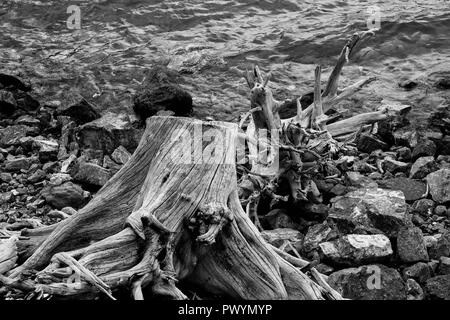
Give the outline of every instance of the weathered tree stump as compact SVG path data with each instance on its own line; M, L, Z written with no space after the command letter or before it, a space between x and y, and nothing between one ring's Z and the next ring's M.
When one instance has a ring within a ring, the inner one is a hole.
M204 122L194 119L171 117L152 117L147 120L147 127L138 147L130 160L96 195L79 213L56 225L22 233L31 239L18 241L21 257L27 257L23 264L9 272L8 276L0 276L0 282L11 287L36 293L40 298L44 293L56 296L76 296L103 293L113 298L115 289L128 287L136 300L144 298L143 290L157 296L179 299L187 298L176 286L176 281L183 281L211 294L242 299L305 299L340 298L333 291L312 281L295 266L296 259L286 260L265 242L242 208L238 198L235 156L238 133L237 125L223 122ZM40 270L33 279L24 279L25 270Z

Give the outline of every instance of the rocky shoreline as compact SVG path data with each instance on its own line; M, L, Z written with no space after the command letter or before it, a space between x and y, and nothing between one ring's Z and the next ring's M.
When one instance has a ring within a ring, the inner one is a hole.
M328 283L348 299L400 299L405 300L450 299L450 106L440 108L430 115L427 128L419 129L408 123L397 124L394 131L388 123L380 123L368 133L360 134L355 140L355 152L342 155L337 161L327 163L326 176L316 176L314 181L323 197L315 203L307 203L301 211L279 207L260 217L264 230L261 235L270 243L294 255L298 253L320 272L328 276ZM187 116L192 112L192 97L178 85L176 74L160 68L150 70L146 81L134 99L135 115L107 113L102 115L92 103L83 98L67 106L55 101L41 104L32 97L31 86L22 80L9 75L0 74L0 237L7 238L21 231L55 223L76 214L95 194L127 161L139 143L143 130L143 119L156 114ZM0 294L5 299L21 298L20 294L2 287Z

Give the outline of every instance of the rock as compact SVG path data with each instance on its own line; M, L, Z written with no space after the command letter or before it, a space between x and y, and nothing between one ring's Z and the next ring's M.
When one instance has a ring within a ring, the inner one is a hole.
M227 64L222 57L221 54L213 50L209 47L201 44L193 44L186 47L177 48L175 51L171 52L171 59L168 65L169 68L176 70L181 73L191 74L200 72L205 69L212 68L217 69L222 67Z
M177 115L182 115L186 116L192 112L192 99L191 95L179 86L176 73L164 67L159 66L151 69L147 75L146 80L133 98L133 109L138 116L143 120L154 115L158 112L168 110L173 111Z
M421 199L427 190L426 184L422 182L415 180L407 178L401 177L396 178L392 178L378 181L380 187L389 189L394 190L398 190L403 192L405 200L409 202Z
M388 148L388 144L378 138L374 135L365 133L361 134L357 137L356 143L358 150L362 151L363 152L370 153L374 151L379 149L383 150L387 150Z
M450 155L450 136L448 135L446 136L444 136L442 140L436 141L436 145L437 149L436 154L441 155Z
M437 205L439 206L436 206L435 210L435 214L439 216L446 216L447 210L447 208L446 207L442 205Z
M87 162L83 162L75 166L71 175L73 176L74 180L83 183L90 185L101 187L106 184L106 183L112 176L110 171L98 165L91 163Z
M62 162L60 172L63 173L69 173L73 168L76 164L76 160L77 160L76 156L73 154L72 153L69 157Z
M392 173L401 172L405 172L409 168L409 164L407 163L395 160L389 157L387 157L383 162L383 169Z
M19 125L23 125L31 127L35 126L36 127L40 126L41 122L37 119L29 115L22 115L14 122Z
M404 224L406 209L405 198L401 192L381 189L360 189L349 193L344 196L338 197L331 199L332 205L329 215L329 220L335 223L340 232L346 233L350 233L354 232L356 228L362 227L367 229L374 228L378 229L390 236L395 236L400 226Z
M319 204L307 202L304 206L301 207L301 217L308 220L321 221L325 220L328 216L329 208L328 206L324 204Z
M411 159L412 153L410 148L406 147L402 147L397 150L398 158L401 161L408 161Z
M8 74L0 73L0 85L11 90L13 89L17 89L22 91L27 92L31 90L31 85L18 77L13 75Z
M0 129L0 147L8 147L12 145L16 145L19 144L20 139L26 137L30 131L30 127L29 127L22 125L12 125L14 126L9 126L3 129Z
M8 171L15 171L26 170L30 167L31 163L31 159L30 158L22 157L16 157L18 158L7 159L5 162L5 170Z
M431 299L448 300L450 299L450 275L440 275L427 280L425 287L426 291Z
M113 153L111 155L112 160L121 165L123 165L131 158L131 154L122 146L119 146L119 147L115 149Z
M440 129L443 133L447 135L450 134L450 106L448 105L446 106L441 106L437 108L433 111L428 119L428 127L435 127Z
M429 199L420 199L415 201L411 207L411 211L419 214L425 217L431 216L432 215L435 204L433 200Z
M333 232L326 222L314 225L309 227L304 239L302 251L306 253L319 248L319 244L326 241L331 240L332 238L337 236L335 232Z
M71 182L66 182L57 186L52 185L45 187L42 191L42 195L46 201L48 203L57 209L61 209L68 206L76 208L80 208L85 201L84 193L83 189L79 186Z
M440 78L442 79L438 79L434 84L435 87L441 90L446 90L450 89L450 78Z
M368 187L372 185L375 186L375 182L359 173L360 172L349 171L347 172L346 173L346 177L345 177L348 184L348 185L356 187Z
M46 177L46 172L40 169L38 169L30 176L29 176L27 180L31 183L36 183L45 179Z
M14 197L13 193L8 191L9 192L0 193L0 204L12 202L14 198Z
M143 131L135 128L134 129L128 116L123 114L120 115L108 112L99 119L85 124L78 129L78 144L84 149L92 149L101 150L106 154L111 154L115 149L121 145L131 152L134 151L138 144Z
M409 148L413 148L417 145L419 138L419 136L416 130L412 130L411 128L404 127L396 130L392 133L395 144L401 146L405 146Z
M413 279L408 279L406 282L407 300L424 300L425 296L424 292L421 286Z
M406 227L402 227L399 231L397 239L397 245L398 255L400 260L405 263L413 263L421 261L428 261L429 259L427 250L423 236L422 232L419 228L415 227L410 228Z
M450 257L450 232L448 231L442 235L437 241L436 243L432 244L432 245L429 249L429 254L432 259L434 259L438 260L442 257Z
M435 171L439 169L435 161L433 156L430 156L426 157L421 157L417 159L414 163L411 168L409 177L413 179L420 179L424 178L430 173Z
M72 118L78 125L82 125L89 122L93 121L101 117L100 113L84 98L78 102L69 106L64 108L60 108L57 112L58 115L68 116Z
M438 268L438 274L443 275L450 275L450 258L448 257L442 257L441 256L440 261Z
M0 90L0 114L6 115L9 116L13 114L17 108L17 103L12 93L8 91L4 90Z
M12 179L12 177L11 173L5 172L0 172L0 182L2 182L9 183Z
M63 212L58 210L51 210L51 211L47 213L47 216L54 219L66 219L70 217L70 216Z
M436 144L432 141L428 139L422 139L420 140L419 140L417 145L414 148L412 154L412 160L416 160L420 157L434 156L436 152Z
M103 162L102 166L107 169L110 169L112 173L114 173L120 170L122 166L113 161L107 154L106 156L104 156Z
M77 214L77 210L73 209L75 208L69 207L65 207L60 210L65 213L70 216L70 215L74 215Z
M268 226L268 229L288 228L293 229L297 229L297 225L287 213L285 210L281 209L274 209L269 212L264 218L265 221Z
M399 87L403 88L407 90L411 90L417 86L419 84L415 81L410 79L406 79L398 83Z
M59 145L57 141L47 139L39 137L35 137L33 141L33 149L38 150L39 160L44 163L49 161L56 160L57 158L58 153L59 149Z
M445 168L431 173L426 177L430 190L433 200L439 203L444 203L450 201L450 169Z
M403 270L403 273L406 278L412 278L419 282L419 283L423 283L428 280L432 276L430 268L428 264L424 262L420 262L408 267Z
M319 244L320 251L326 261L329 261L337 265L344 265L351 266L380 261L384 260L393 253L390 241L385 235L364 235L352 234L341 237L336 240Z
M294 247L299 251L301 247L303 240L303 235L298 231L293 229L287 228L280 228L272 230L265 230L261 232L261 235L265 241L276 247L279 247L285 243L286 241L291 242Z
M368 265L357 268L344 269L333 273L328 277L328 283L345 298L356 300L406 300L406 287L404 282L397 270L381 265Z

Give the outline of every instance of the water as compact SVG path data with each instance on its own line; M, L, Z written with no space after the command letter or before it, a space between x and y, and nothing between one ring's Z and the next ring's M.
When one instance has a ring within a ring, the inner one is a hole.
M154 63L166 63L175 68L184 70L183 85L194 96L195 116L200 118L210 116L220 120L234 121L249 108L248 89L238 70L244 70L257 62L263 70L274 72L271 87L279 99L312 91L315 64L321 63L326 78L347 38L356 31L367 30L368 7L375 5L381 9L381 29L344 69L341 84L347 85L368 76L375 76L379 79L338 107L351 113L369 111L383 103L398 102L414 105L412 116L421 121L434 107L450 102L449 91L440 91L431 86L430 81L450 72L450 0L383 1L341 0L302 1L286 0L183 1L127 0L74 0L68 1L0 0L0 56L2 69L30 80L40 101L60 100L64 103L80 95L92 101L103 110L130 111L133 94L144 77L144 71ZM81 11L81 30L68 30L66 21L70 14L66 12L68 5L78 5ZM397 85L401 79L415 79L420 85L408 92ZM197 62L183 69L181 62L187 59Z

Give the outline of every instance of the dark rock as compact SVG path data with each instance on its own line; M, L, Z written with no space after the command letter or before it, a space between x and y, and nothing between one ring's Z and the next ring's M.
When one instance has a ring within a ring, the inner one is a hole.
M434 201L430 199L420 199L415 201L411 207L412 212L415 212L420 214L425 217L431 216L435 205Z
M76 181L90 185L101 187L106 184L106 183L112 176L110 171L96 164L87 162L83 162L74 167L73 172L70 173Z
M94 149L101 150L106 154L111 154L117 147L121 146L125 147L128 151L133 152L138 145L143 130L135 129L132 125L128 115L121 114L107 113L99 119L85 124L78 129L78 144L84 149Z
M422 261L428 261L429 259L427 250L423 236L422 232L419 228L415 227L411 228L406 227L402 227L399 231L397 239L397 245L398 255L400 260L405 263L412 263Z
M264 216L265 223L268 225L268 229L288 228L293 229L297 229L297 225L287 213L285 210L281 209L273 209L275 210L271 210L268 214Z
M324 204L319 204L311 203L307 202L301 209L301 216L305 219L310 220L321 221L325 220L328 216L329 208L328 206Z
M39 160L44 163L49 161L56 160L57 158L58 153L59 149L59 145L57 141L46 139L41 137L37 137L33 139L33 149L37 151L39 156Z
M84 98L78 102L69 106L64 108L60 108L57 113L59 115L68 116L72 118L78 125L82 125L100 118L101 116L99 112Z
M345 186L341 184L337 184L329 191L332 195L336 196L340 196L346 194L348 192L348 188Z
M352 266L381 261L385 260L393 253L390 241L385 235L366 235L352 234L341 237L336 240L327 242L323 242L319 244L320 252L324 259L324 260L339 266Z
M103 162L102 166L107 169L110 169L112 173L114 173L120 170L122 166L113 161L107 154L106 156L104 156Z
M406 147L402 147L397 150L398 155L398 159L401 161L409 161L411 159L412 153L410 148Z
M40 169L38 169L30 176L29 176L27 180L32 183L36 183L45 179L46 177L46 172Z
M16 124L21 125L29 126L31 127L40 125L40 121L37 119L29 115L21 115L15 122Z
M450 299L450 275L441 275L432 278L427 281L425 286L426 290L426 291L431 299L447 300Z
M426 157L421 157L417 159L414 163L411 168L409 177L413 179L420 179L424 178L430 173L435 171L439 169L437 164L435 161L433 156L428 156Z
M406 290L405 283L401 277L397 270L381 265L368 265L357 268L352 268L340 270L331 274L328 278L328 283L345 298L356 300L406 300Z
M403 88L407 90L411 90L416 87L418 83L415 81L409 79L399 82L398 85L402 88Z
M17 103L12 93L8 91L4 90L0 90L0 114L6 115L8 116L12 115L15 111L17 107Z
M446 232L438 239L436 243L431 243L431 247L429 249L429 256L433 259L439 260L442 257L450 257L450 232Z
M442 205L437 205L439 206L436 206L435 210L435 214L441 216L446 216L447 209L446 207Z
M16 91L18 90L14 91L13 92L14 98L16 101L18 108L28 112L35 111L39 106L39 102L35 99L29 94L22 91Z
M19 77L7 74L0 73L0 85L11 90L12 89L17 89L22 91L27 92L31 90L31 85L20 79Z
M429 127L435 127L440 129L445 135L449 135L450 133L450 107L448 104L447 106L443 106L436 108L436 110L432 112L432 113L428 119L428 123Z
M79 209L85 202L85 198L83 189L79 186L71 182L66 182L62 184L55 186L51 185L46 187L42 190L42 195L45 199L47 203L58 209L61 209L68 206Z
M444 203L450 201L450 169L446 168L439 170L429 174L426 178L428 183L433 200L439 203Z
M444 136L442 140L436 141L436 147L437 149L436 154L441 155L450 155L450 136L448 135L446 136Z
M370 153L374 151L379 149L383 150L387 150L389 145L375 136L370 134L362 133L364 134L359 135L357 138L356 142L358 150L362 151L363 152Z
M389 179L378 181L379 186L385 188L393 190L397 190L402 191L405 197L405 200L409 202L417 200L422 198L425 193L427 189L426 184L422 182L415 180L407 178L393 178Z
M316 264L315 269L320 273L328 276L329 275L335 271L336 270L332 267L323 263L321 263L317 265Z
M5 170L8 171L15 171L26 170L30 167L31 163L31 159L24 157L16 157L18 158L7 159L5 162Z
M450 78L440 78L442 79L438 79L434 84L437 88L442 90L446 90L450 89Z
M423 283L429 279L432 275L431 270L428 264L424 262L419 262L415 264L404 269L403 272L405 278L412 278L419 282L419 283Z
M179 86L176 73L164 67L155 67L148 72L146 81L133 98L134 103L133 108L136 114L143 120L154 115L159 111L164 110L169 110L175 112L176 115L182 115L186 116L192 112L192 99L191 95Z
M412 160L415 160L414 161L420 157L434 156L436 152L436 144L432 141L428 139L420 139L417 144L414 148L412 154Z
M383 162L383 169L392 173L401 172L405 172L409 168L409 164L407 163L395 160L389 157L387 157Z
M380 230L391 236L395 236L400 226L404 224L406 209L405 198L401 192L381 189L358 189L343 196L332 199L332 206L329 213L329 220L335 223L340 232L345 233L352 233L358 228L363 228L373 233L370 229L375 229L375 233Z
M395 145L404 146L411 148L413 148L417 145L419 138L419 136L416 130L412 130L411 128L401 128L396 130L392 133Z

